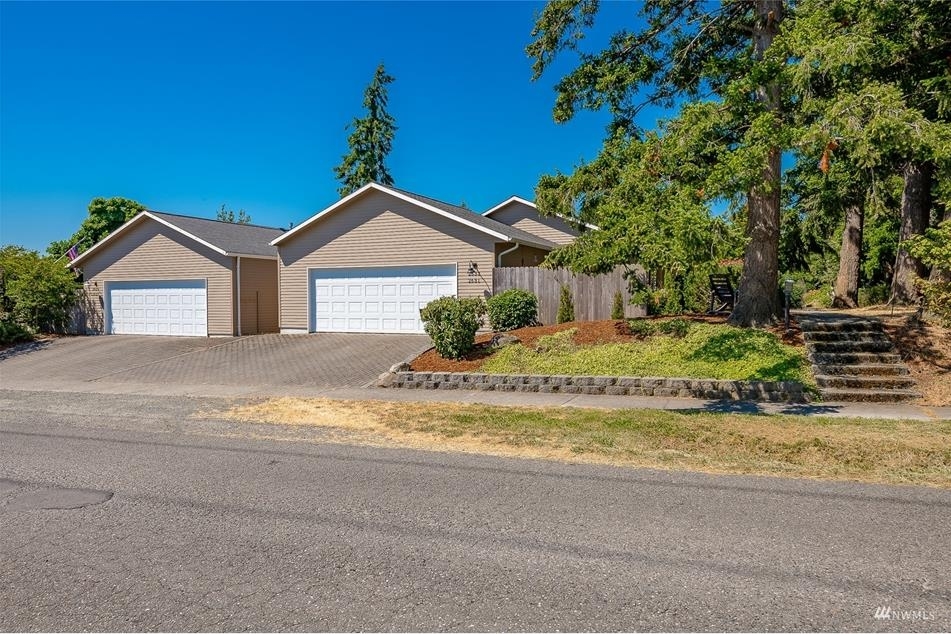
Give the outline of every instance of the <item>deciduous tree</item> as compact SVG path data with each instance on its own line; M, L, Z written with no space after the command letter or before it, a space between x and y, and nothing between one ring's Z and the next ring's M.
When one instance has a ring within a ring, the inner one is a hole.
M97 197L90 202L88 208L88 216L84 219L79 228L70 238L53 242L47 249L47 253L55 258L61 257L71 246L76 245L80 252L89 248L136 215L145 210L145 206L133 200L120 197L105 198Z
M65 265L63 261L54 256L43 257L36 252L18 246L11 245L0 248L0 289L2 293L0 300L0 319L12 318L15 322L33 332L46 331L63 331L68 324L70 309L76 301L76 291L79 287L76 277Z

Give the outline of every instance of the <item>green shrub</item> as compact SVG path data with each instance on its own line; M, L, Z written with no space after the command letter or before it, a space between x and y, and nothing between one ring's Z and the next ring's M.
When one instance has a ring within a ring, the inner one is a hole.
M814 289L805 291L802 295L802 307L813 308L819 308L824 309L831 308L832 302L831 293L826 289Z
M74 275L65 265L65 261L49 257L42 257L36 252L12 245L0 248L0 310L5 318L13 321L31 332L63 331L68 324L70 310L76 301L76 290L80 287Z
M632 304L643 306L647 315L653 315L657 314L657 305L655 300L654 293L649 287L641 286L632 291L632 295L631 300Z
M22 327L11 319L4 319L0 321L0 345L9 345L25 341L29 341L33 339L32 335Z
M890 288L887 284L878 285L861 288L859 289L858 300L860 306L869 306L887 303L890 293Z
M921 281L920 285L923 295L926 309L936 317L945 326L951 328L951 282L943 282L939 281L933 282L925 281Z
M438 354L443 358L462 359L474 346L476 333L481 323L481 318L485 313L485 304L481 299L475 298L460 299L453 297L443 297L427 304L420 312L425 331L431 338Z
M658 329L661 333L669 335L678 338L682 338L686 336L689 331L691 326L690 322L683 319L673 319L659 324Z
M642 338L646 338L657 333L657 325L652 321L644 319L632 319L628 321L628 327L631 334L636 337Z
M508 331L537 324L537 315L538 299L533 293L520 289L509 289L489 298L486 303L487 312L491 328L495 331Z
M618 320L624 319L625 314L623 297L622 293L619 291L614 295L611 313L611 319Z
M927 229L925 233L914 237L906 242L906 247L911 254L919 258L927 265L938 269L946 273L951 270L951 220L946 220L936 228ZM936 280L930 281L923 280L919 282L927 309L947 325L951 326L951 282L947 281L946 277L939 275Z
M656 316L667 315L682 314L684 309L680 301L678 292L675 289L664 288L655 290L645 289L637 293L633 297L633 303L643 305L648 315Z
M575 320L575 316L573 300L570 288L566 284L561 287L559 306L556 319L557 323L563 323L572 322Z

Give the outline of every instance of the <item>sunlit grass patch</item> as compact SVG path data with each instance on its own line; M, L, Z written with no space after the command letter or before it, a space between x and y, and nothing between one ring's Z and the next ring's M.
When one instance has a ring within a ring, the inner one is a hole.
M465 404L417 403L281 398L239 407L212 415L250 422L329 428L342 433L335 435L336 441L437 450L602 463L627 466L683 469L724 473L756 474L926 485L951 488L951 421L900 421L677 411L507 407Z
M795 380L809 385L812 381L808 364L802 350L782 343L773 333L761 330L735 328L724 324L692 324L684 336L656 334L640 341L581 346L571 343L571 330L542 338L531 348L518 344L505 347L486 361L480 370L489 373L624 376L649 376L743 380Z

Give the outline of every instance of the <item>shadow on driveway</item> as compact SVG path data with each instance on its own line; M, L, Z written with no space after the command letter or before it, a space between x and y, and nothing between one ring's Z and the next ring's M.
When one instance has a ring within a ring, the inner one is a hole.
M0 351L0 361L2 361L24 355L44 349L50 345L51 339L44 339L44 340L25 342L17 344Z

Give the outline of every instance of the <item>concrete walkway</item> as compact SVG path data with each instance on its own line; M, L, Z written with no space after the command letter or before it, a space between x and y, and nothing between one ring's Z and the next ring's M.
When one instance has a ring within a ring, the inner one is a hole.
M24 383L0 380L0 389L30 391L68 392L237 398L250 399L288 397L409 402L457 403L528 407L567 407L605 409L648 409L692 412L807 415L899 420L951 420L951 407L930 407L906 404L848 403L816 403L808 404L764 403L677 398L544 393L428 390L366 387L340 387L196 384L188 386L177 384L155 384L99 381L90 382L36 381Z

